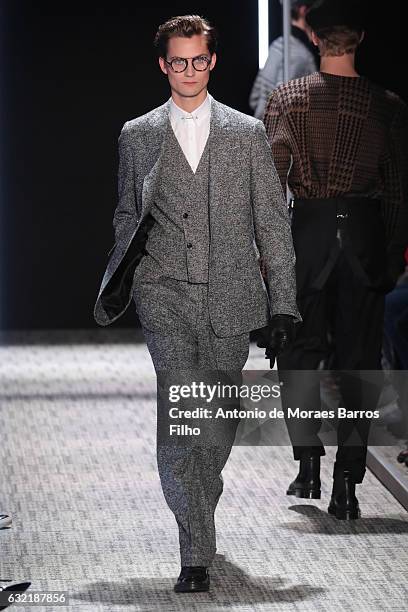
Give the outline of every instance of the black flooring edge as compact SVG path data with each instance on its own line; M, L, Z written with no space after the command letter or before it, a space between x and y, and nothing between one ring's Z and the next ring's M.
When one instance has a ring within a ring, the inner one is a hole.
M374 446L368 448L367 459L367 466L370 470L377 478L390 492L401 505L408 511L408 475L404 478L397 466L388 460L381 452L379 448Z

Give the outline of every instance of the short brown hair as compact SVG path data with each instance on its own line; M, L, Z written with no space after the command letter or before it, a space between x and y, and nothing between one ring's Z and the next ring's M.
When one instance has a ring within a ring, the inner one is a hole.
M217 34L215 28L210 24L208 20L197 15L186 15L182 16L173 17L161 25L159 27L155 37L154 43L160 57L166 57L168 40L173 37L177 36L181 37L190 38L195 35L199 35L204 34L207 38L207 45L211 55L216 51L217 43Z
M359 44L361 36L361 32L344 26L333 26L329 28L318 29L315 33L319 40L319 48L321 56L339 56L355 52L355 51Z

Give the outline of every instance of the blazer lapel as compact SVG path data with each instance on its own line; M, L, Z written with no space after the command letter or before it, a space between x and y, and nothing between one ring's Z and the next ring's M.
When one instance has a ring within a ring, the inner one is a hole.
M211 116L209 142L209 197L210 209L213 214L217 208L223 197L223 187L225 187L225 169L228 165L229 150L228 143L228 118L224 110L222 105L213 99L211 109Z
M155 191L155 187L160 175L162 154L169 122L169 101L157 109L155 113L149 118L147 126L146 135L149 146L151 159L155 162L149 173L144 177L142 191L142 216L150 207Z

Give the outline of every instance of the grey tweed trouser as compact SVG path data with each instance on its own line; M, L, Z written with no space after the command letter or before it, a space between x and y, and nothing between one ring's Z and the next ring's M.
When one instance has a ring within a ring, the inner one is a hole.
M220 338L215 335L210 322L208 308L208 284L195 284L167 278L162 278L153 282L140 281L135 296L136 307L141 321L145 338L158 378L157 414L159 422L169 406L161 382L163 374L202 370L240 372L244 366L249 352L249 333L229 338ZM216 541L214 515L217 504L223 490L222 470L229 456L235 434L224 436L214 429L224 426L218 421L206 421L207 432L205 444L172 444L158 430L157 445L157 461L162 488L167 504L174 514L178 525L181 560L181 566L210 566L216 551Z

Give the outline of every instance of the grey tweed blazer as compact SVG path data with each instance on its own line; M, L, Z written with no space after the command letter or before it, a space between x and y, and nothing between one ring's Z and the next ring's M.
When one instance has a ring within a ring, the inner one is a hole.
M295 258L286 203L263 125L260 121L212 100L209 149L210 157L209 199L210 217L209 306L211 322L216 334L221 337L235 336L266 325L270 314L288 314L300 319L296 303ZM94 310L95 321L102 326L108 325L120 317L131 302L134 289L134 272L141 259L148 232L154 222L150 211L160 179L162 147L169 119L169 101L143 116L124 123L119 139L118 203L114 215L115 243L101 285ZM267 280L265 284L260 273L259 254L266 266Z

